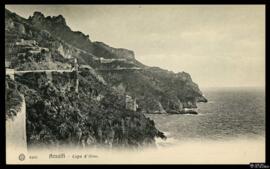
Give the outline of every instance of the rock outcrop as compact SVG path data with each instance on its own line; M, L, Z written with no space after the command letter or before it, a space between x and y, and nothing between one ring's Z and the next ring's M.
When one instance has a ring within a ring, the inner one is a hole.
M28 132L27 136L31 144L40 143L47 139L46 143L59 144L63 142L78 142L78 136L81 145L85 144L90 137L99 143L115 145L134 145L139 146L146 143L152 143L155 137L166 137L155 128L154 122L144 116L143 113L182 113L185 108L196 108L196 102L207 102L199 88L192 80L190 75L185 72L175 73L155 67L149 67L136 60L134 52L128 49L114 48L102 42L92 42L89 37L81 32L71 30L63 16L44 16L41 12L36 12L27 19L21 17L5 9L5 60L11 62L11 68L18 70L51 69L73 69L72 60L77 59L81 73L76 75L72 74L58 74L48 78L45 74L38 74L32 73L15 77L15 81L20 87L19 92L25 95L28 118L27 119ZM125 103L126 95L136 100L136 111L127 110ZM79 80L79 91L77 97L72 87L72 81L73 77ZM37 114L37 107L42 107L42 117ZM35 42L35 44L18 45L21 41L29 43ZM115 139L109 140L113 134ZM41 139L41 132L45 138ZM51 83L45 83L48 79Z

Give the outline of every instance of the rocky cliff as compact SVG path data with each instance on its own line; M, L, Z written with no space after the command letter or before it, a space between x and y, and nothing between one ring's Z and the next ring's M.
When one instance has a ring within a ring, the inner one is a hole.
M28 138L32 144L40 139L40 132L46 133L51 136L49 140L71 140L77 137L78 133L82 133L84 137L92 135L100 142L108 142L108 138L114 133L116 142L120 144L136 145L147 142L152 142L155 136L165 137L162 133L155 128L153 121L147 118L141 113L181 113L184 108L195 108L197 102L207 102L197 84L192 81L191 77L188 73L184 72L175 73L155 67L150 67L143 64L136 60L134 52L128 49L114 48L102 42L92 42L89 37L81 32L72 31L62 15L45 17L42 13L36 12L27 19L23 18L5 9L5 60L11 62L10 67L16 70L55 69L70 69L74 66L72 62L76 57L82 72L77 75L59 74L49 78L41 74L30 73L22 76L17 76L15 80L20 87L19 91L25 95L28 117ZM133 112L126 109L124 104L124 99L126 95L137 100L138 107L137 112ZM74 93L71 87L73 82L65 79L72 79L76 76L80 83L79 89L79 93L70 96L62 97L70 93ZM43 107L43 116L52 119L59 117L63 121L51 122L46 119L39 121L40 117L34 112ZM63 127L62 129L53 129L56 123ZM73 136L67 134L69 130L74 130ZM72 123L73 129L68 129L69 123ZM51 84L44 83L48 80L52 80ZM53 92L54 94L49 95L45 92ZM70 109L74 109L74 113L69 112ZM102 135L103 130L105 136L106 140ZM134 142L131 138L138 140ZM70 107L62 108L66 106L72 106ZM76 117L72 115L77 113ZM45 109L47 105L51 105Z

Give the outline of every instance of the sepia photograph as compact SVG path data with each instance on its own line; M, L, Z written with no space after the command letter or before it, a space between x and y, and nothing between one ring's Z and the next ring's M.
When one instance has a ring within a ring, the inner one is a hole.
M5 6L5 90L6 164L239 164L266 163L265 108L265 5L92 5L69 5L65 4L35 5L10 4Z

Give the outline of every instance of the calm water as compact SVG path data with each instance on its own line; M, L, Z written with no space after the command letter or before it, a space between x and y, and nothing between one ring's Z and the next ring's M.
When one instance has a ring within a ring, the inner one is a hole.
M202 103L198 104L198 109L199 115L156 115L152 114L146 115L155 121L157 128L166 133L169 139L173 139L179 141L190 140L197 141L214 140L223 141L235 139L250 139L263 138L265 134L265 98L264 89L246 88L244 89L236 88L210 89L203 91L209 102L207 103Z

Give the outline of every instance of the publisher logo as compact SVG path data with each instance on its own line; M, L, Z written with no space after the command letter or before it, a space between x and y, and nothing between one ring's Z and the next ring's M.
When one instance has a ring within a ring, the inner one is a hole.
M25 159L25 155L24 154L20 154L19 156L19 160L22 161L26 160Z

